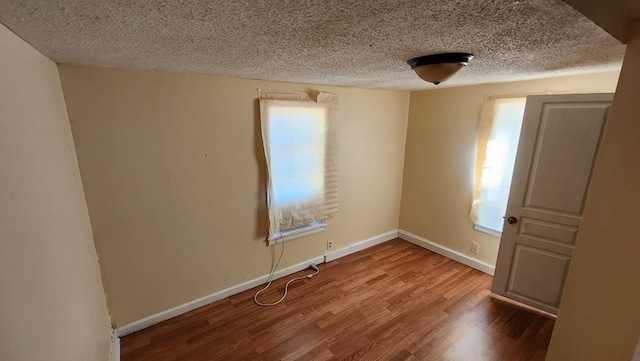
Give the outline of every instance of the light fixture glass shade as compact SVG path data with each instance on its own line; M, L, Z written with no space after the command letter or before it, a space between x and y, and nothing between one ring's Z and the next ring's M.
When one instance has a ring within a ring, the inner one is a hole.
M444 63L440 64L432 64L420 66L414 69L417 75L424 80L431 83L438 84L448 79L461 69L465 65L460 63Z
M473 55L468 53L443 53L423 56L411 59L407 62L415 71L418 76L424 80L431 83L438 84L448 79L452 76L464 66L473 58Z

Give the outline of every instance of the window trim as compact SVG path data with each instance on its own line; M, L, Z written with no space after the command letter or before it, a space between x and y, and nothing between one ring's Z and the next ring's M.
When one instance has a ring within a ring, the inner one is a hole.
M323 232L326 230L326 220L319 220L304 225L285 230L280 231L276 233L268 238L268 245L271 246L276 245L274 244L290 241L299 238Z
M474 229L481 232L489 234L496 237L501 238L502 234L502 232L489 228L474 224Z

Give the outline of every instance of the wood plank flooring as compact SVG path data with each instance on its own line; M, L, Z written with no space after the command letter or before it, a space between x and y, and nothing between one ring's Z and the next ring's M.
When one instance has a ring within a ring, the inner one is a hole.
M372 360L398 361L419 360L489 361L544 360L555 319L497 299L490 296L491 276L404 241L397 239L319 266L321 271L316 277L292 283L287 297L282 304L266 308L255 305L253 301L254 289L224 299L125 337L121 341L121 361L148 360ZM262 302L273 302L280 297L284 284L291 276L275 281L270 290L259 295ZM306 271L295 275L311 273Z

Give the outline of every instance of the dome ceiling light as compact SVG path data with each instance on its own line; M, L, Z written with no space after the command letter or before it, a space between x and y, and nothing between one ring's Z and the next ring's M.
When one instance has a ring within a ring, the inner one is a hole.
M407 62L420 78L436 85L448 79L452 76L464 66L473 58L473 54L467 53L441 53L417 57L409 60Z

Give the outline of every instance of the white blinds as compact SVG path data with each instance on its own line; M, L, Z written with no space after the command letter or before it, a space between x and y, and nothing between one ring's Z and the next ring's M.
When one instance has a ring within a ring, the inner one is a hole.
M470 217L475 225L498 232L502 232L503 220L506 210L524 111L526 98L507 98L499 99L487 98L484 103L480 123L476 169L476 184Z
M260 113L263 142L267 166L267 200L269 219L269 236L290 229L328 218L336 214L338 207L338 154L337 95L321 92L314 102L307 93L289 92L266 92L259 90Z

